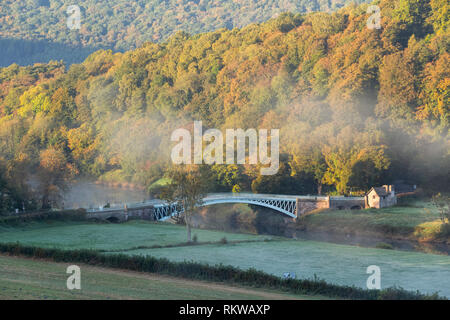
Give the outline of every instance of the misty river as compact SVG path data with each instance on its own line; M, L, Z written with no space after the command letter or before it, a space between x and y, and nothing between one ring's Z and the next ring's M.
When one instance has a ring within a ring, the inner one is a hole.
M90 181L78 181L71 186L68 192L64 196L64 209L91 208L96 208L109 204L123 205L125 203L133 203L142 202L149 199L149 197L145 191L137 189L129 189L125 188L111 187L104 185L100 185Z

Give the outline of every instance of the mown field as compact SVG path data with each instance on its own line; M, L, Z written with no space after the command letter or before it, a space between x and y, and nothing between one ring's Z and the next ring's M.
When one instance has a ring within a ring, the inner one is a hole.
M66 286L67 275L66 268L71 264L65 263L59 263L0 255L0 299L188 299L192 300L199 299L304 299L322 299L326 297L292 295L274 291L241 287L187 280L165 276L81 265L81 290L68 290Z
M193 261L215 265L220 264L231 265L244 269L254 268L280 277L286 272L293 272L301 279L318 277L332 283L343 285L353 285L364 288L367 280L366 268L371 265L378 265L382 272L382 288L397 286L410 290L419 290L425 293L439 292L442 296L450 296L450 260L449 256L351 246L312 241L300 241L283 238L254 235L239 234L195 229L193 233L197 235L200 245L184 246L186 231L183 226L135 221L122 224L66 223L61 222L35 223L19 226L0 227L0 242L18 242L25 245L66 249L91 249L102 250L108 254L123 253L129 255L148 255L165 258L171 261ZM220 243L225 236L228 243ZM160 244L161 248L151 248Z

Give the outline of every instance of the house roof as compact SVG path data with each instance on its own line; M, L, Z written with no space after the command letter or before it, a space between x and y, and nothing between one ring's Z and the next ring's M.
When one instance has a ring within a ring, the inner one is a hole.
M384 187L372 187L370 191L369 189L368 195L373 189L377 195L380 196L385 196L389 195L389 194Z

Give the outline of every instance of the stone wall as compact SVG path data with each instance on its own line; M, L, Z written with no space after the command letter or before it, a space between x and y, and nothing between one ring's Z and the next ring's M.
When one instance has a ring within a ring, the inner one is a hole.
M357 209L364 209L366 206L364 197L331 197L329 201L330 201L329 208L334 209L342 210Z
M149 220L154 221L154 208L151 206L148 207L138 208L118 209L112 210L104 209L103 211L99 211L94 213L88 213L87 215L88 219L92 219L107 220L114 222L122 222L135 219Z
M329 200L309 200L297 199L297 216L300 216L304 214L308 213L317 209L324 209L329 208Z

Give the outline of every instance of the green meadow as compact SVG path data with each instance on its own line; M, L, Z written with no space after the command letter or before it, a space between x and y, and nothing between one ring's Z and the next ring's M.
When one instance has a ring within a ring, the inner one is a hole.
M49 248L72 249L119 250L126 250L142 246L146 247L175 245L186 242L186 231L184 227L167 223L157 223L141 221L132 221L122 224L102 224L79 222L66 223L57 221L49 221L47 222L33 222L20 225L10 226L0 225L0 242L18 242L22 244ZM192 234L197 236L199 242L217 242L226 237L228 241L261 241L274 238L270 236L252 235L195 229Z

